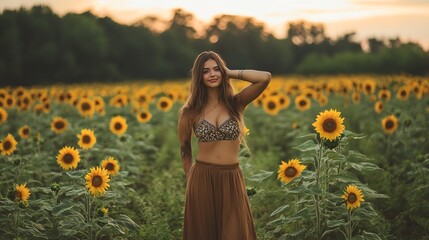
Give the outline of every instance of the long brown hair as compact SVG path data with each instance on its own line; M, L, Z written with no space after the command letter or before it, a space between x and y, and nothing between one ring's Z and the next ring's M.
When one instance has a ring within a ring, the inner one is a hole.
M220 89L219 100L224 102L231 117L235 119L239 124L241 134L240 135L240 141L246 145L243 135L244 123L242 115L240 112L238 100L235 96L233 87L230 81L227 77L226 69L226 65L222 58L216 53L212 51L204 51L197 56L193 65L191 72L191 83L189 96L179 112L179 118L186 114L189 120L188 125L192 128L202 115L204 106L207 104L208 98L207 88L203 81L203 70L205 62L210 59L214 60L217 64L220 70L222 78Z

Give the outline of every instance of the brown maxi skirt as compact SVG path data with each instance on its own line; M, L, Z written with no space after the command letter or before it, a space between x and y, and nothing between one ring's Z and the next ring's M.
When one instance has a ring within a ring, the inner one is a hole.
M191 168L186 191L186 197L184 219L183 240L252 240L256 239L256 234L245 186L243 175L238 163L225 165L204 162L197 160Z

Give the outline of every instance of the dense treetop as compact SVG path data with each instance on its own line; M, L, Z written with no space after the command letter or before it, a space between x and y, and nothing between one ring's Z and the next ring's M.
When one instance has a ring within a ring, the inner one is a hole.
M416 43L402 42L398 39L385 39L371 38L361 42L354 41L355 32L347 33L334 39L326 35L324 25L301 21L288 23L287 37L280 39L267 31L264 24L250 17L227 15L216 16L200 33L195 28L193 15L181 9L176 9L171 20L164 22L153 16L146 17L132 25L122 25L107 17L100 18L89 12L80 14L70 13L61 17L53 12L48 6L38 5L29 9L5 10L0 15L0 84L4 86L29 85L45 83L105 81L120 81L130 79L156 79L187 78L195 57L203 50L213 50L221 54L230 68L254 68L266 70L276 74L357 74L362 73L385 74L397 74L402 73L423 75L429 73L429 53ZM362 45L366 45L368 49L363 50Z

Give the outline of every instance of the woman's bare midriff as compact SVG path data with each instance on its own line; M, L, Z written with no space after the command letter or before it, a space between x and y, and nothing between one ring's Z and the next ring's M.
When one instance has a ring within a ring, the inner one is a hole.
M239 145L239 140L232 141L222 140L217 141L209 142L199 142L199 148L198 153L196 157L197 160L211 163L220 164L233 164L238 162L238 156L240 144Z

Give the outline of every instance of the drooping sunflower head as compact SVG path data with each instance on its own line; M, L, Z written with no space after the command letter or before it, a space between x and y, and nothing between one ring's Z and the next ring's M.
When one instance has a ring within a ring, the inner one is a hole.
M278 113L281 109L279 101L279 98L276 96L267 96L269 97L265 97L262 102L262 106L265 112L270 115L273 116L277 115Z
M340 115L341 113L335 110L331 109L330 110L326 110L322 112L317 116L316 121L312 124L315 128L316 132L319 133L320 137L326 139L333 141L334 140L342 134L345 129L345 127L343 124L344 118L341 118Z
M52 120L51 125L51 130L55 132L57 134L59 134L63 132L67 129L68 125L68 121L65 119L61 117L56 117Z
M22 139L25 139L29 137L30 133L30 129L28 125L23 125L25 126L20 127L18 131L19 134Z
M142 123L146 123L150 121L152 117L152 115L149 111L145 110L144 110L137 112L137 120Z
M26 203L28 199L31 194L31 191L26 186L26 184L17 185L19 184L17 184L15 188L16 190L16 197L18 201L21 201Z
M108 174L112 176L118 173L120 169L120 168L119 164L117 160L110 156L109 157L101 162L101 167L107 170Z
M92 129L82 129L80 134L77 135L78 139L79 139L78 144L81 148L86 150L91 148L95 145L96 141L96 137Z
M89 173L85 176L86 183L86 187L92 195L96 196L97 195L101 195L105 193L105 191L111 186L107 183L110 181L109 175L106 169L99 167L91 168Z
M157 103L157 106L158 110L165 112L168 112L171 108L173 104L173 101L168 97L160 97Z
M304 111L309 109L311 105L311 100L306 95L300 94L302 95L298 95L295 99L295 104L296 108L300 110L300 111Z
M1 124L7 121L8 115L6 110L2 107L0 107L0 124Z
M80 161L80 158L79 151L72 147L70 147L66 146L60 150L58 155L57 156L57 162L63 169L67 170L71 169L75 169Z
M110 131L115 134L119 136L123 134L127 130L128 126L126 122L126 119L121 116L116 116L112 118L110 122Z
M16 150L17 142L13 136L14 135L9 134L1 141L0 146L0 148L2 156L9 155L10 155Z
M345 189L344 195L342 195L342 198L345 199L345 202L348 210L352 210L358 207L360 207L362 201L363 203L364 199L364 196L361 191L362 190L358 189L355 185L349 184Z
M390 115L382 119L382 125L383 129L386 133L391 134L395 132L398 127L398 120L394 115Z
M291 181L295 178L299 176L306 167L305 165L301 165L299 160L297 159L292 159L287 162L287 163L283 161L281 165L279 165L278 176L278 180L279 178L281 182L288 183Z

